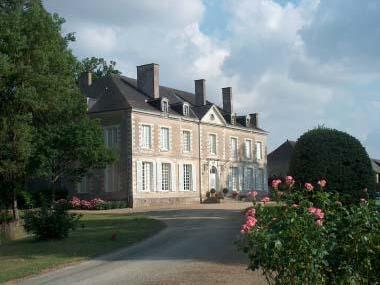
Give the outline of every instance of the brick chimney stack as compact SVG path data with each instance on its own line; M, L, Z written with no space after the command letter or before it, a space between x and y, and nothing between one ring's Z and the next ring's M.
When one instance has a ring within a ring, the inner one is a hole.
M153 99L158 99L159 97L159 65L154 63L150 63L152 64L149 64L137 66L137 88L144 93Z

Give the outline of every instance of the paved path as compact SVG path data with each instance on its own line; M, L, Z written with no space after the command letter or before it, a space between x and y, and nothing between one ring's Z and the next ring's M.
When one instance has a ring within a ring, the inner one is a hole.
M102 257L58 270L39 276L24 280L19 284L72 284L123 284L132 285L137 284L156 285L173 284L177 285L198 284L265 284L262 277L257 273L246 270L247 261L244 255L237 252L234 242L237 237L242 219L240 212L247 205L243 203L236 203L232 204L206 205L189 206L178 209L155 209L144 212L150 216L162 220L167 223L168 227L157 235L136 245Z

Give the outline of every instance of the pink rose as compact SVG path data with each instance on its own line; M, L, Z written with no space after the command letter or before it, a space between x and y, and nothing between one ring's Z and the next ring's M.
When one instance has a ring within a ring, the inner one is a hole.
M279 184L280 184L283 182L279 179L275 180L273 180L272 183L272 188L277 189L278 189Z
M362 203L367 203L367 200L363 198L361 198L360 201Z
M257 191L252 191L248 193L248 196L250 196L254 198L257 198L255 197L259 194L258 193Z
M294 184L294 180L292 176L286 176L285 181L286 179L286 184L289 185L293 185Z
M322 219L318 219L316 222L317 225L319 226L323 226L323 222Z
M254 217L256 213L255 209L251 208L252 209L248 209L245 214L246 218L247 217L251 216Z
M314 188L312 184L310 183L305 183L305 188L309 191L313 191Z
M321 188L325 188L327 184L327 181L323 179L319 181L318 180L318 184L319 184Z
M269 202L270 202L270 198L268 197L263 197L265 198L261 199L261 202L265 204Z
M290 207L295 208L299 208L299 205L297 204L292 204L292 206Z

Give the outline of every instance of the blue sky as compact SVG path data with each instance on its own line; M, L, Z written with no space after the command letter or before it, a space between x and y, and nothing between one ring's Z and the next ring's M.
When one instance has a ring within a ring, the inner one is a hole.
M348 132L360 139L371 156L380 158L380 2L376 0L276 0L188 0L184 1L170 0L111 0L107 1L95 0L44 0L49 12L57 12L67 20L63 32L76 32L77 41L70 47L78 58L93 56L116 60L121 71L128 76L136 76L136 65L152 62L160 63L160 80L162 84L191 91L195 88L193 79L206 78L208 99L221 103L221 87L232 86L236 113L260 112L262 127L269 131L269 151L287 139L296 139L306 130L322 125Z

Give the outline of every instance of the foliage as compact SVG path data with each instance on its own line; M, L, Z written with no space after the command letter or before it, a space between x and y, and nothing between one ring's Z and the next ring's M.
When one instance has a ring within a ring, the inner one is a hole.
M254 206L246 211L246 221L242 228L242 236L238 246L249 256L249 267L252 271L261 269L269 284L378 284L380 268L380 214L379 209L361 197L360 203L344 205L339 199L339 194L328 192L325 184L322 180L317 184L306 184L302 186L296 182L288 183L273 181L273 192L282 192L274 195L280 203L270 206L264 206L253 201ZM368 193L362 192L362 197L367 197Z
M128 202L124 201L105 201L99 198L95 198L90 200L79 199L79 198L74 196L70 200L62 199L56 201L56 203L67 207L70 209L83 210L105 210L112 209L127 208L129 207Z
M2 191L1 196L14 201L18 190L24 187L26 181L32 177L41 177L47 179L54 185L64 177L76 181L83 177L89 169L102 167L114 159L114 154L104 146L102 132L98 122L89 120L87 116L86 101L79 91L76 80L78 62L67 45L74 40L73 34L61 35L64 20L55 14L51 15L43 7L41 0L19 0L17 1L2 1L0 5L0 182Z
M40 209L32 211L27 211L24 218L24 227L27 232L33 234L37 240L43 240L60 239L67 238L70 230L75 230L78 224L79 220L81 216L80 215L68 213L66 205L56 204L53 208L48 207L45 203Z
M115 74L121 74L121 72L115 68L116 66L116 62L111 60L109 63L103 58L90 57L92 58L87 57L80 62L78 68L78 78L82 73L87 72L91 72L93 75L93 79L97 79L108 75Z
M327 179L329 182L329 191L338 191L349 195L357 201L361 190L367 188L371 194L374 192L375 184L375 179L370 160L366 151L359 141L355 138L346 133L336 130L319 127L319 128L307 132L300 137L296 144L290 165L290 174L294 176L297 180L304 183L308 181L317 182L312 179Z

